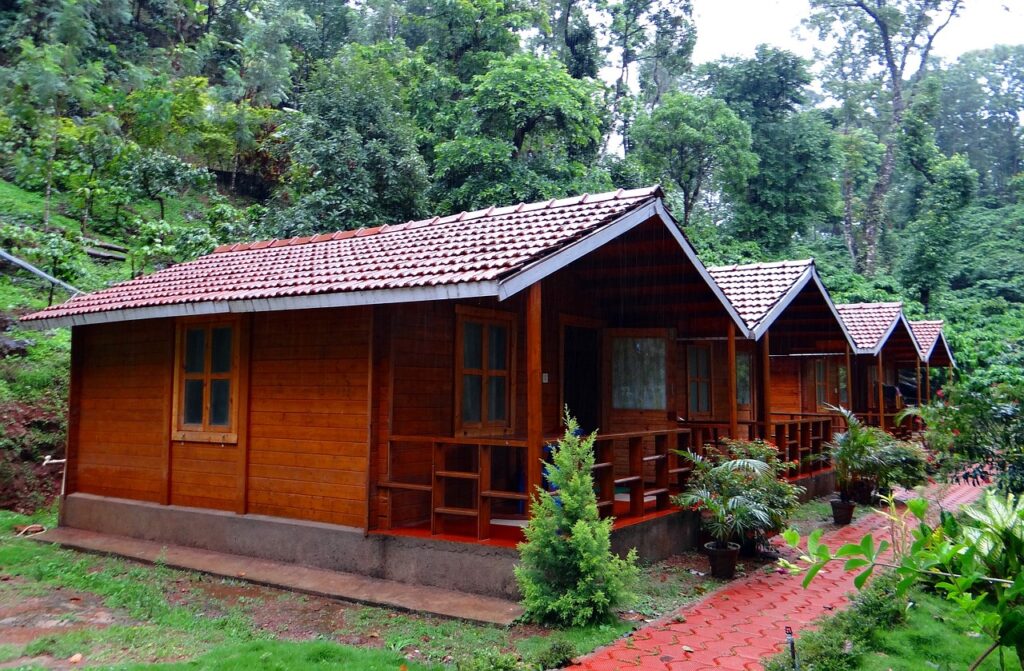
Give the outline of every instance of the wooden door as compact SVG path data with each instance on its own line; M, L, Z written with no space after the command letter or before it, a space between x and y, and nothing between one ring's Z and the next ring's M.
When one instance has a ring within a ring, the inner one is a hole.
M563 399L565 405L577 420L582 430L588 433L600 428L602 402L601 398L602 382L600 329L574 325L565 325L563 336Z

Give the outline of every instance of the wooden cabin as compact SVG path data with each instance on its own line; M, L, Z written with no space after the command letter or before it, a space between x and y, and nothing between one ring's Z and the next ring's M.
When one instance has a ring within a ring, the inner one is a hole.
M852 409L867 423L901 435L909 432L912 426L907 421L897 426L896 416L905 406L913 402L904 392L900 381L914 379L920 369L921 359L919 348L899 302L842 304L836 306L856 345L857 353L853 361L851 380Z
M678 423L678 408L721 409L704 380L718 374L695 348L717 348L749 335L744 322L713 280L665 208L659 188L647 188L503 207L371 229L225 246L210 254L29 315L23 322L41 328L72 327L72 361L67 473L62 525L505 596L516 594L510 571L532 491L544 485L542 463L546 447L559 437L566 405L587 431L598 430L596 476L602 513L616 516L615 544L620 551L635 546L652 559L679 551L693 540L692 516L669 505L688 471L674 450L694 446L692 428ZM790 325L778 347L801 347Z
M714 370L710 378L712 404L708 409L693 401L679 413L685 424L703 432L712 443L723 436L744 439L762 438L777 445L785 460L797 463L790 476L806 483L813 492L831 490L830 467L821 456L840 421L828 406L848 405L848 374L851 358L851 340L811 259L803 260L714 267L707 269L744 321L749 336L715 343L690 342L689 349L709 348ZM688 361L699 361L701 355L688 354ZM820 487L811 480L821 480Z
M919 406L932 400L935 392L932 368L945 368L945 380L951 379L952 372L956 367L956 363L944 334L943 328L944 324L943 320L922 320L908 322L918 347L919 357L916 373L916 401Z

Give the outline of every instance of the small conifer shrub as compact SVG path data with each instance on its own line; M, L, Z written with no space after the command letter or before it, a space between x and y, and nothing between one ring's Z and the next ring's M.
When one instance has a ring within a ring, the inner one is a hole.
M551 491L538 488L531 501L531 519L525 530L526 541L519 545L520 563L514 571L523 597L525 617L531 621L561 625L578 626L611 620L614 608L627 602L639 575L635 548L624 559L611 552L612 519L599 517L592 470L594 463L594 435L580 436L577 422L566 413L566 433L551 453L551 463L545 463L545 475Z

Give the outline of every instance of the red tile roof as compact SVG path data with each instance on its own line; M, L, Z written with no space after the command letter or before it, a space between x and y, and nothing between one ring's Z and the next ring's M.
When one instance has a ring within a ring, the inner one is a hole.
M709 267L708 272L716 282L750 329L756 329L799 281L809 272L813 272L814 264L813 259L803 260Z
M306 237L222 246L213 253L190 262L180 264L89 294L73 297L67 302L24 317L22 321L59 320L58 326L69 322L73 316L203 303L205 312L229 311L229 302L436 287L453 287L450 297L456 297L459 285L490 282L505 278L663 195L658 186L501 207L381 227ZM143 316L161 316L148 309Z
M859 350L874 350L881 344L883 339L890 331L893 325L902 315L902 303L897 302L877 303L838 304L836 307L856 345Z
M922 320L909 322L912 333L916 341L920 355L924 359L929 356L943 330L944 320Z

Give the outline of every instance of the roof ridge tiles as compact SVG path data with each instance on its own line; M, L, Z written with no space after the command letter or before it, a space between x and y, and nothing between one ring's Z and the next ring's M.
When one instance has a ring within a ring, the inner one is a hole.
M623 189L596 194L586 194L531 203L520 202L516 205L500 207L494 205L474 211L463 211L455 215L437 216L422 220L412 220L399 224L386 224L376 227L361 227L357 231L347 230L315 234L310 236L239 243L232 243L221 245L214 249L214 254L263 249L269 247L287 247L311 243L346 239L350 237L363 237L406 230L413 230L432 225L485 219L504 215L586 205L592 205L614 200L637 199L654 195L661 189L658 185L629 190Z

